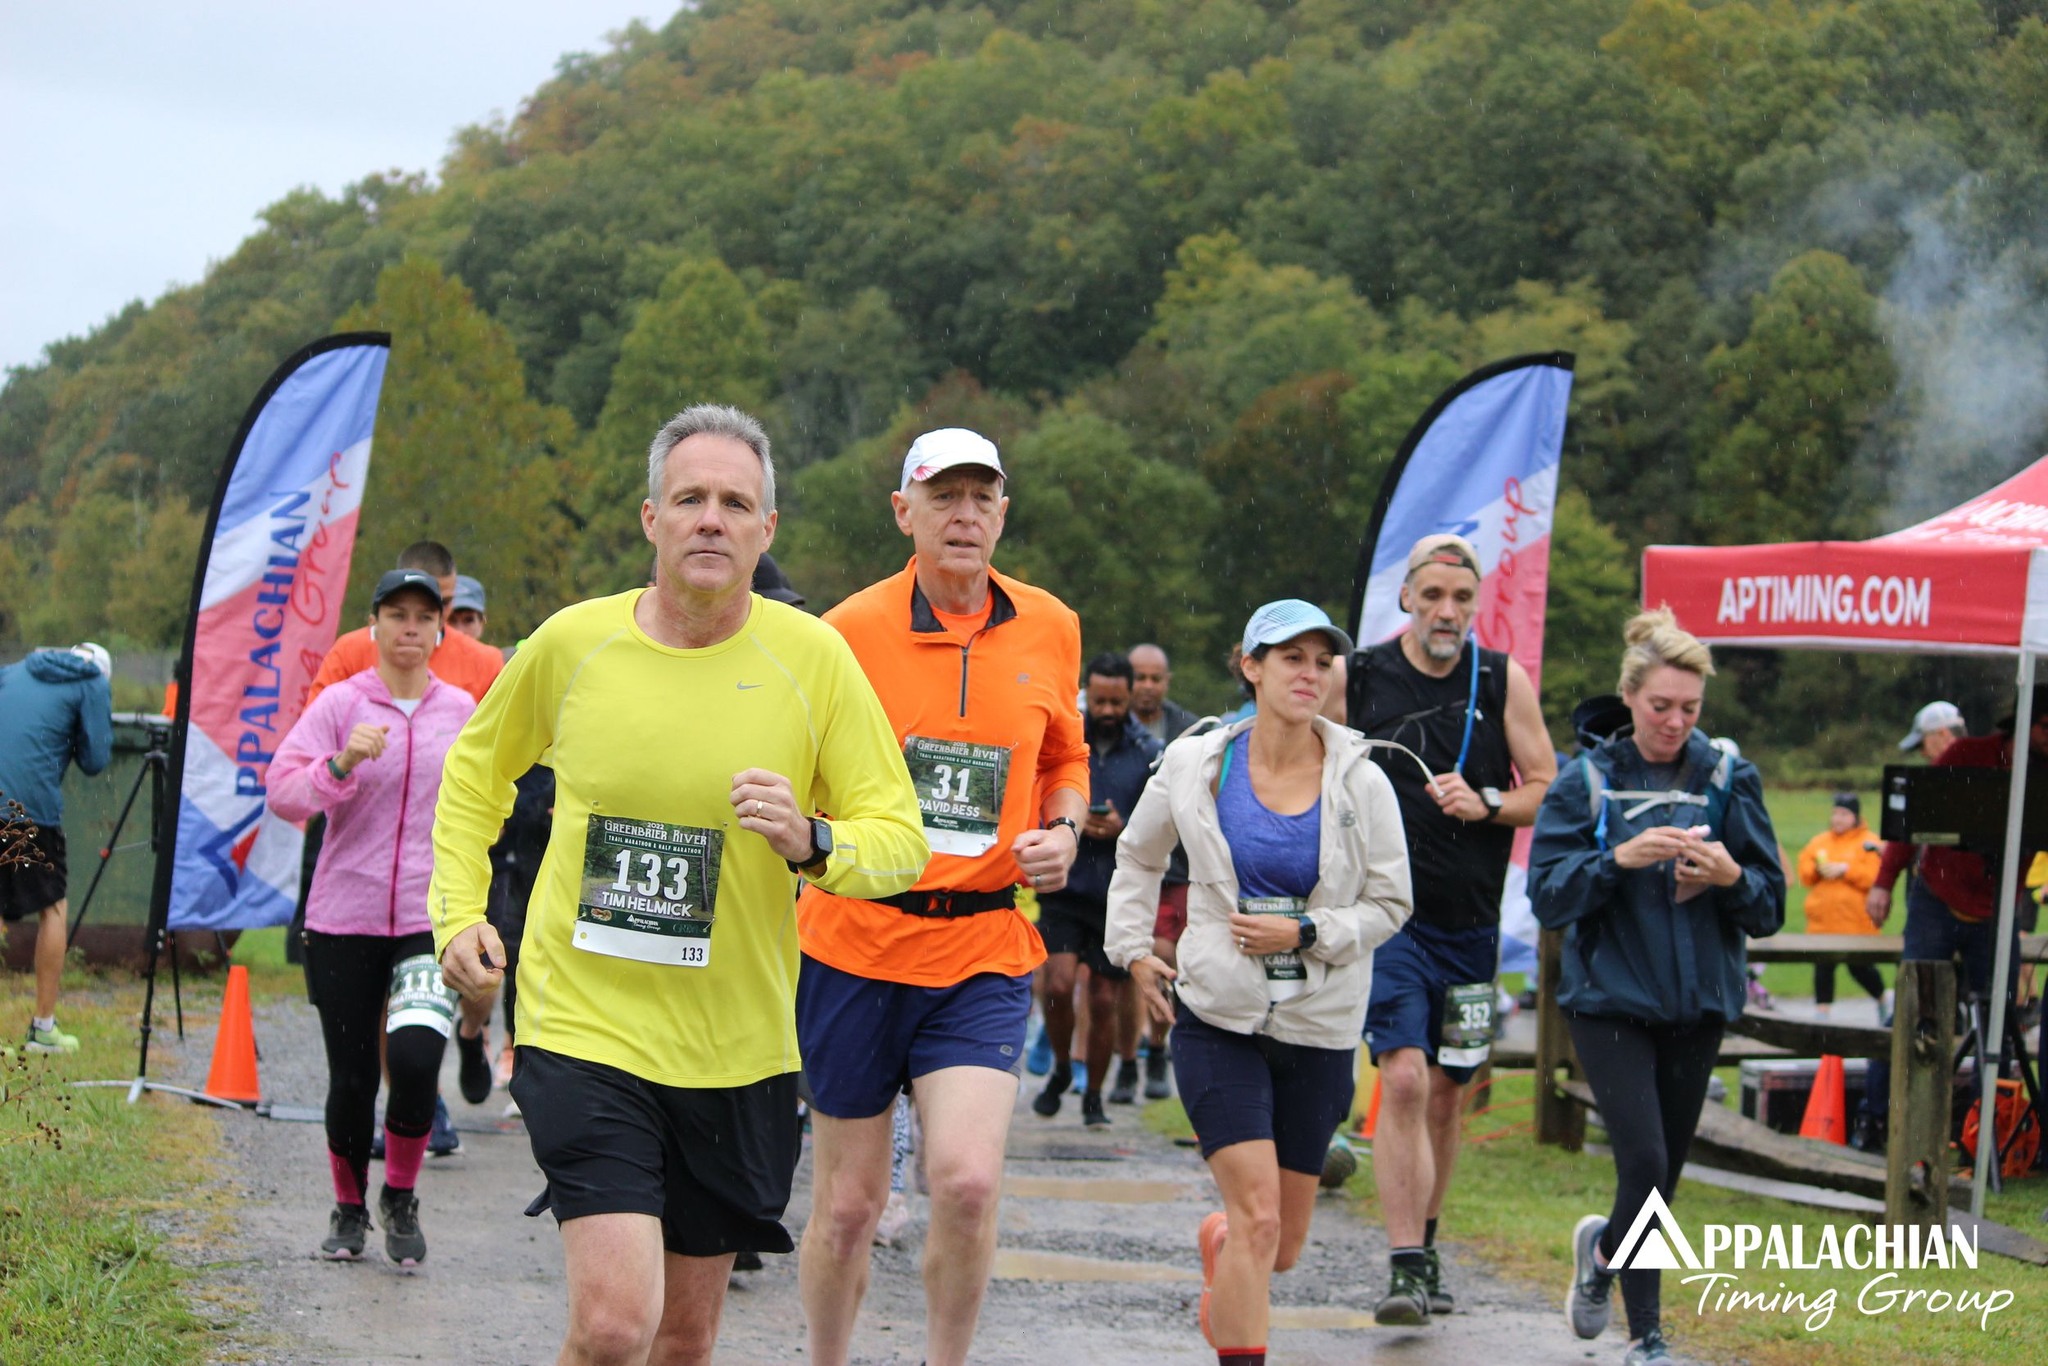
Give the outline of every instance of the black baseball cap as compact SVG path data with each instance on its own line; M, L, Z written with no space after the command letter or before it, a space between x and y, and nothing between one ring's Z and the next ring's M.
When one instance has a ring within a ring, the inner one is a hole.
M806 601L805 597L796 591L785 573L768 553L763 552L759 558L752 579L752 591L766 598L796 607L803 607Z
M444 605L438 580L420 569L394 569L384 573L377 582L371 604L373 612L394 594L408 589L423 592L438 609Z

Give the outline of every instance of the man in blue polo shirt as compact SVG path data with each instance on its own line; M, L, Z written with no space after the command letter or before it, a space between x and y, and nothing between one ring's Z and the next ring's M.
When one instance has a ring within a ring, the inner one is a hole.
M1047 1036L1056 1059L1045 1088L1033 1102L1034 1111L1045 1118L1056 1115L1073 1080L1071 1052L1075 1020L1074 991L1080 963L1089 966L1089 1025L1086 1044L1086 1084L1082 1104L1083 1123L1090 1127L1108 1126L1101 1091L1115 1042L1119 996L1128 989L1128 973L1111 965L1103 951L1108 889L1115 867L1115 843L1147 783L1152 763L1163 747L1130 712L1134 670L1127 656L1107 652L1092 659L1086 669L1084 700L1090 756L1091 804L1081 831L1077 855L1063 891L1041 895L1038 927L1047 952L1044 1005Z

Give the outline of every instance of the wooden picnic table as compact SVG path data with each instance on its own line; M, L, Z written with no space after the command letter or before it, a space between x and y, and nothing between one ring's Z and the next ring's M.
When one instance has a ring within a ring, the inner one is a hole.
M1886 965L1898 963L1903 955L1903 936L1890 934L1858 935L1824 935L1784 933L1765 938L1748 940L1748 960L1753 963L1800 963L1837 962L1855 964ZM2021 934L2019 962L2048 962L2048 934Z

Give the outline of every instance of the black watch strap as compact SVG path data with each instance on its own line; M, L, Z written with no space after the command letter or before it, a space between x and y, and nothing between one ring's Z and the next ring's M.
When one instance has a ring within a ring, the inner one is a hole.
M823 865L829 858L834 846L830 824L821 818L814 817L810 819L811 842L810 856L801 862L786 860L786 865L791 872L800 874Z
M1064 825L1072 831L1078 843L1081 833L1078 823L1070 817L1060 816L1045 822L1044 828L1048 830L1056 826Z

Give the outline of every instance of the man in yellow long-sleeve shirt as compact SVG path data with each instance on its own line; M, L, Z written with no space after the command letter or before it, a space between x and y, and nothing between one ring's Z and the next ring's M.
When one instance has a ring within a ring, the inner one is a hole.
M917 801L887 716L840 635L797 610L750 594L752 570L775 532L773 471L766 434L743 412L705 405L678 414L653 441L642 525L657 554L654 587L567 607L540 627L513 659L449 754L437 809L431 911L446 979L465 995L496 985L505 955L483 914L490 875L486 853L514 799L514 780L545 752L558 780L550 847L531 901L521 956L517 1064L513 1083L547 1187L530 1212L552 1207L562 1227L571 1311L564 1361L709 1361L734 1253L792 1251L781 1222L799 1153L793 1001L798 974L795 875L853 897L889 896L911 887L928 858Z

